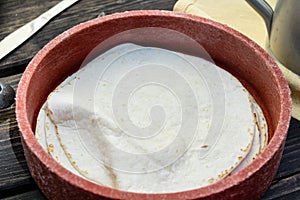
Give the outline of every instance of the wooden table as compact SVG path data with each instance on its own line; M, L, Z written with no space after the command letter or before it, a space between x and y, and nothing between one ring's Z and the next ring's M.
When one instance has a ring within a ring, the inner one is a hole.
M158 0L154 1L148 0L104 0L98 1L94 0L82 0L56 17L34 36L4 59L0 61L0 80L10 84L16 89L21 76L28 63L37 52L47 43L56 36L71 27L79 23L98 17L98 15L109 14L128 10L147 9L158 9L171 10L177 0ZM45 198L33 180L26 165L15 115L15 104L9 108L0 111L0 198L11 199L45 199ZM300 122L295 119L292 119L284 152L280 167L277 174L270 187L262 199L300 199ZM2 39L7 35L55 5L59 0L46 1L40 0L28 0L24 1L16 0L6 0L0 2L0 39Z

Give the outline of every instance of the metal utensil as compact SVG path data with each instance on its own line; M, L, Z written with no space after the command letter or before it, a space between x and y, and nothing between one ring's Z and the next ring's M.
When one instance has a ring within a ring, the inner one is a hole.
M12 104L14 103L15 99L15 92L14 90L10 85L0 82L0 110L8 107Z
M268 4L265 0L246 0L264 19L266 23L269 35L269 39L270 49L275 56L283 65L299 75L300 75L300 11L300 0L278 0L274 11Z
M29 38L41 28L51 19L61 12L75 3L80 0L64 0L59 3L38 17L26 24L9 35L3 39L0 43L0 60L20 45L24 42Z

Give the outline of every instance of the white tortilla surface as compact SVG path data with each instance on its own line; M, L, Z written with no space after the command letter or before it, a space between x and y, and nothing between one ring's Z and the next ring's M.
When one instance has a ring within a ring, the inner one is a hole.
M200 58L164 49L153 47L147 47L126 43L117 46L107 51L99 56L68 78L52 92L39 113L36 132L37 139L53 158L63 166L77 175L99 184L125 191L144 193L163 193L184 191L206 186L224 178L230 174L239 171L251 162L265 146L267 142L267 134L266 123L261 110L254 100L238 80L229 73L210 62ZM157 132L143 135L149 127ZM143 81L147 81L140 87L135 86ZM130 126L123 128L122 123ZM129 117L123 114L126 110Z

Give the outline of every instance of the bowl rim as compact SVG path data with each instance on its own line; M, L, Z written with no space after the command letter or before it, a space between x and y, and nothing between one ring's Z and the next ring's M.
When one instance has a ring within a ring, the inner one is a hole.
M290 91L287 83L281 71L275 62L259 45L240 33L227 26L211 20L197 16L171 11L147 10L139 10L135 11L129 11L113 14L90 20L75 26L56 37L37 53L31 61L23 74L18 87L16 98L16 115L22 138L22 141L46 168L72 185L94 194L111 198L143 198L147 197L160 198L176 198L180 197L193 198L207 197L213 194L221 192L234 186L247 179L265 165L274 155L284 143L288 129L291 113L291 104ZM56 162L42 147L37 141L31 128L27 114L27 107L26 103L27 95L27 90L32 77L41 61L47 56L48 52L55 48L58 42L65 40L69 37L93 26L98 26L99 24L122 18L136 18L134 17L147 16L151 17L156 16L163 17L182 18L198 23L206 24L232 35L247 45L254 49L255 53L259 54L270 67L278 85L280 94L281 110L278 124L272 138L269 142L265 150L250 164L245 168L239 172L208 186L187 191L168 193L162 193L152 194L123 191L99 185L79 177L69 171Z

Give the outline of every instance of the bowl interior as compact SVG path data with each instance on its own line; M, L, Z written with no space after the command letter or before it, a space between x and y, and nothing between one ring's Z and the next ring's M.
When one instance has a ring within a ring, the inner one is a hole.
M122 14L103 17L88 22L75 27L65 32L56 38L40 51L29 65L23 76L18 93L17 103L24 105L20 107L21 116L26 117L32 137L34 133L36 120L39 110L50 92L66 78L78 69L90 53L98 44L119 33L134 29L148 27L157 27L182 33L193 39L203 46L215 62L216 64L230 72L239 79L255 98L262 108L267 119L269 130L269 136L271 139L278 128L279 124L288 123L290 104L289 99L284 99L284 96L289 95L288 89L285 81L275 63L253 42L227 27L208 20L186 15L166 12L154 11L149 11L146 13L136 11ZM100 49L96 49L96 52L103 51L103 48L109 48L119 43L128 41L140 44L150 44L156 46L161 46L173 49L179 46L188 51L188 45L176 38L161 34L146 31L138 34L128 32L125 37L117 38L105 46ZM285 126L279 134L285 137L287 129ZM24 131L20 128L25 139L31 136L24 136Z
M27 115L33 131L34 130L37 113L48 95L57 85L69 75L75 72L94 48L99 44L116 34L133 29L148 27L158 27L177 31L190 37L202 45L212 58L217 65L224 68L238 78L252 94L263 108L265 114L270 128L270 137L272 137L280 119L281 103L280 88L278 88L277 79L274 75L272 67L267 66L266 60L262 58L259 52L255 52L251 47L256 46L250 41L243 43L238 40L236 36L208 24L194 23L187 19L182 18L155 16L150 17L146 16L132 17L128 16L127 18L117 19L104 23L90 23L72 30L75 34L70 35L66 33L60 36L43 50L34 61L31 65L35 64L36 68L30 80L29 85L27 104ZM120 43L128 41L140 44L159 46L175 50L179 47L185 49L189 49L184 43L177 38L169 37L166 35L153 34L148 32L140 33L140 35L134 34L128 34L127 37L119 38L105 46L108 48ZM105 49L102 48L95 51L102 51ZM61 41L59 38L65 38Z

